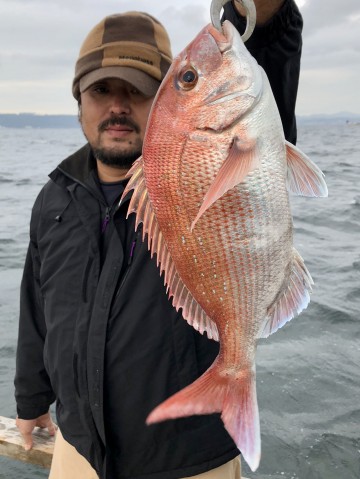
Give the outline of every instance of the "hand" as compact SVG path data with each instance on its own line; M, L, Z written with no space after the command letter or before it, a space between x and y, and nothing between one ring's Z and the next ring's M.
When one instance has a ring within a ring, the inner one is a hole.
M17 418L16 420L16 424L23 438L24 442L24 449L27 451L31 450L33 446L33 438L32 433L35 427L39 427L43 429L47 428L50 436L54 436L56 432L57 428L56 424L52 420L50 413L49 412L35 419L29 420Z

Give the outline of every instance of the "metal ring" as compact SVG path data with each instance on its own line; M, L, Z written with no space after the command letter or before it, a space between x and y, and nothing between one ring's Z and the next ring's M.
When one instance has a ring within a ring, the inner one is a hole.
M245 8L246 12L246 17L247 21L246 28L244 33L241 37L244 42L249 39L254 30L256 23L256 10L255 5L253 0L235 0L239 3ZM220 13L225 4L226 4L232 0L212 0L210 11L211 21L213 25L218 31L222 31L220 20Z

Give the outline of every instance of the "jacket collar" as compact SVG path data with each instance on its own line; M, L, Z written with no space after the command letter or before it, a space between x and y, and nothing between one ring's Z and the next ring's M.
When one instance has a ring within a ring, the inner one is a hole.
M71 191L79 185L81 185L90 192L103 203L105 203L104 198L96 184L96 161L92 152L90 145L88 143L64 160L49 175L50 179L58 185Z
M53 181L57 182L58 177L60 173L72 180L82 184L87 183L88 180L93 171L96 171L96 161L92 153L91 146L87 144L71 155L62 161L58 166L49 176Z
M60 186L73 190L78 183L83 186L102 202L106 204L103 196L97 184L97 169L96 160L89 144L87 144L61 162L49 175L50 179ZM129 200L132 192L131 192L124 198L123 202Z

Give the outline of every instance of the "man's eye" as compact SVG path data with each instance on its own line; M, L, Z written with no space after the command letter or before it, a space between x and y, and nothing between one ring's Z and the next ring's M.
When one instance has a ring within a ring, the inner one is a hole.
M104 87L106 86L100 85L95 85L92 90L97 93L103 94L108 92L108 88Z
M133 87L130 91L131 94L134 95L139 95L140 93L140 91L138 89L134 88Z

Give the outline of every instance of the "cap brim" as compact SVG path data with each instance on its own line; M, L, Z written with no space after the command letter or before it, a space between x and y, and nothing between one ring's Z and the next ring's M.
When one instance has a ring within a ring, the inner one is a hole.
M143 71L130 67L116 66L104 67L90 72L82 77L79 85L81 93L85 92L90 86L99 81L111 78L115 78L123 80L131 84L146 96L151 97L155 95L160 85L160 82Z

